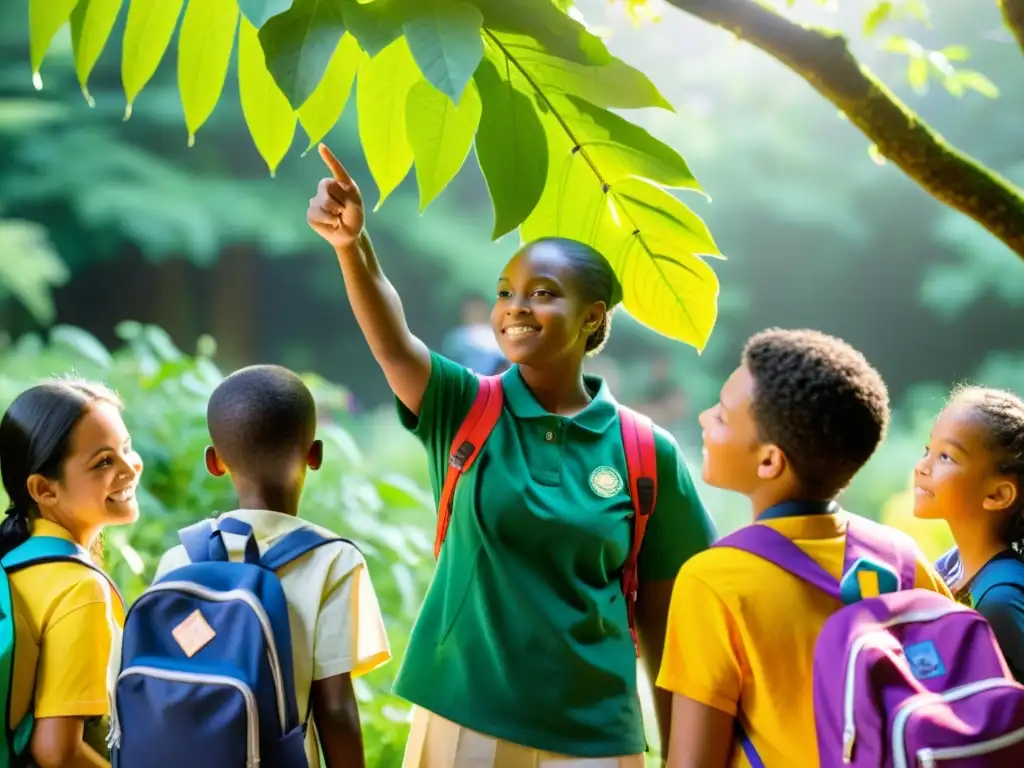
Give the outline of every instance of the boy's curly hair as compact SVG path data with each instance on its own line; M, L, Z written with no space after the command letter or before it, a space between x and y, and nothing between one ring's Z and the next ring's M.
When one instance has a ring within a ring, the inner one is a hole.
M890 408L887 388L881 376L862 354L843 341L819 331L770 329L752 337L743 348L743 363L753 376L755 383L752 411L762 441L778 445L784 452L807 498L829 499L841 492L871 456L884 438L889 424Z

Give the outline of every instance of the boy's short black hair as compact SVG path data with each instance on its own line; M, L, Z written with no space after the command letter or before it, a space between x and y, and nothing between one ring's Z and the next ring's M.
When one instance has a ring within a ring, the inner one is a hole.
M241 369L226 377L216 388L210 397L207 409L208 426L215 449L232 471L251 476L272 475L292 470L286 463L306 456L315 438L316 426L316 408L313 396L299 376L285 368L273 365L257 365Z
M756 381L751 410L762 441L776 444L783 450L808 498L830 499L844 489L881 443L888 428L890 409L887 387L880 375L862 354L843 341L818 331L771 329L753 336L743 350L743 363Z

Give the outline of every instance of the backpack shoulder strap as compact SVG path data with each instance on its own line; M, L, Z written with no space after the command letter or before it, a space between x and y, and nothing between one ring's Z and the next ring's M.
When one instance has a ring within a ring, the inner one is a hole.
M0 560L0 565L7 574L38 565L57 562L73 562L88 568L102 576L110 585L113 593L124 607L124 600L115 582L104 570L94 563L87 552L76 543L52 536L33 536L12 550Z
M275 571L316 549L330 543L343 541L352 542L339 536L326 536L310 527L301 527L283 536L263 554L260 560L260 565L269 570Z
M880 560L893 568L898 579L898 587L901 591L915 588L917 563L916 548L911 538L902 532L873 522L847 512L848 520L846 539L846 551L844 559L844 574L849 572L859 560L866 557Z
M248 523L229 517L224 517L220 520L214 519L204 520L182 529L177 533L191 563L214 561L225 562L229 560L227 548L223 540L223 533L245 536L244 562L248 564L260 564L260 557L258 547L251 527Z
M635 623L635 607L639 585L638 562L647 525L656 505L657 497L657 457L653 424L649 418L626 407L619 405L619 417L622 440L626 459L630 498L633 504L633 528L630 551L623 569L622 587L626 602L628 622L638 654L639 646Z
M711 546L720 547L729 547L746 552L769 562L799 578L826 593L838 601L842 600L839 582L820 565L789 538L770 526L762 523L753 523L737 530L716 542Z
M1007 558L993 561L983 568L986 583L983 589L974 601L975 607L983 600L990 590L998 586L1012 586L1024 592L1024 564L1017 560Z
M500 376L478 376L479 388L474 402L456 434L449 451L449 461L439 502L434 551L435 559L439 556L450 522L454 492L459 479L472 465L500 417L503 405L503 390Z

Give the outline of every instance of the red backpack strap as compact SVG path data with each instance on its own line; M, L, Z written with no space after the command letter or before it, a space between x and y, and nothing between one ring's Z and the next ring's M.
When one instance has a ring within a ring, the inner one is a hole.
M479 390L467 416L459 428L450 448L448 466L439 502L434 551L435 559L439 556L450 523L454 492L459 479L472 465L497 422L503 408L503 393L500 376L479 376Z
M635 624L635 610L639 583L638 574L638 560L647 524L656 506L657 488L656 447L653 426L651 419L620 405L619 412L621 430L626 459L630 494L634 509L632 538L630 552L623 568L622 587L626 602L629 627L639 658L639 644Z

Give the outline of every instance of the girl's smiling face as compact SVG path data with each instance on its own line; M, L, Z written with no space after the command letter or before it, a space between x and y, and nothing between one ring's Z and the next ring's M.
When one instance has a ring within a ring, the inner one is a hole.
M49 479L39 474L32 475L27 484L42 516L59 524L71 532L81 541L90 541L103 526L132 523L137 519L139 513L136 490L143 467L142 460L132 447L130 436L117 406L108 402L98 401L88 405L70 436L67 455L62 465L59 479Z
M915 498L914 513L917 518L953 521L971 518L992 519L994 514L1001 520L1014 506L1020 491L1014 479L1000 471L1000 457L993 452L989 432L972 403L954 401L940 415L934 425L923 456L917 463L914 473Z

